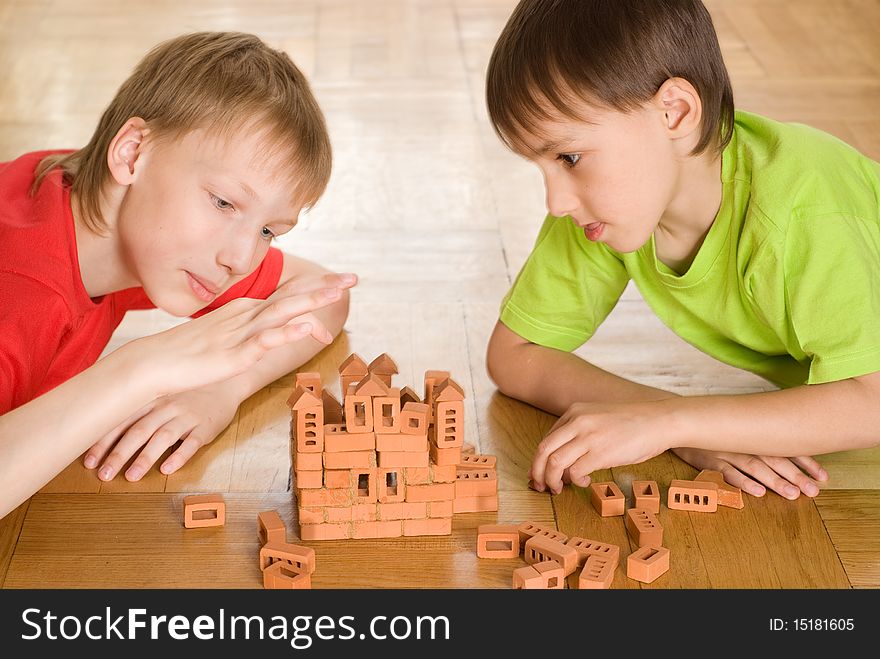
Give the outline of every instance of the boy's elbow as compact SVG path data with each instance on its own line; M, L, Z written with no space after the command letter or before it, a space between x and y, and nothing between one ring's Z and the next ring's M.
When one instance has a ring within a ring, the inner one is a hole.
M510 396L516 396L512 391L514 380L511 374L510 366L514 361L511 354L511 346L500 340L495 332L490 340L486 352L486 368L490 379L501 393Z

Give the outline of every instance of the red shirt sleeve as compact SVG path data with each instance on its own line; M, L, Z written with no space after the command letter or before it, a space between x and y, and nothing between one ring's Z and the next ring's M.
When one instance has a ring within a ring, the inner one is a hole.
M233 299L244 298L266 299L277 289L283 266L283 253L278 249L273 247L269 250L261 263L253 273L233 286L206 307L193 314L194 319L222 306Z

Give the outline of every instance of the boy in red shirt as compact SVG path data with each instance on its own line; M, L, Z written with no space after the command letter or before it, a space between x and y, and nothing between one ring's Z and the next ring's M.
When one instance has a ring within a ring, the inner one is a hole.
M269 247L272 239L292 229L301 211L316 203L330 175L331 151L323 116L303 75L285 54L269 48L255 36L237 33L194 33L164 42L150 52L116 94L87 146L75 152L36 152L0 165L0 483L0 516L7 514L85 450L84 464L109 481L137 453L124 477L137 481L174 444L181 443L159 468L170 475L227 426L242 399L311 358L341 330L348 313L348 289L357 282L354 274L337 274ZM196 319L150 337L136 340L97 360L127 310L155 308ZM46 452L40 440L50 438L53 448Z

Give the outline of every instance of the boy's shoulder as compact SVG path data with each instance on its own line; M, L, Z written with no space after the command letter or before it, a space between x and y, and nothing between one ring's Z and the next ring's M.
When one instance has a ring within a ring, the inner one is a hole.
M25 279L39 283L48 291L67 291L71 286L75 269L76 247L69 191L62 183L60 169L48 173L35 194L31 194L36 168L42 159L60 151L43 151L25 154L14 160L0 163L0 270L7 274L7 286L11 275L18 278L23 288Z
M735 166L731 167L728 176L748 186L749 206L759 208L775 221L784 224L797 217L844 213L875 218L878 211L876 199L880 196L880 165L842 140L822 130L800 123L778 121L757 114L736 110L733 142L725 153L735 159Z

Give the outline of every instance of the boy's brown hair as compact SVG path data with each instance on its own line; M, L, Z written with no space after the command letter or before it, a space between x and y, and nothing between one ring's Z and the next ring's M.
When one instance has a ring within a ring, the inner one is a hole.
M573 119L587 119L578 114L578 101L628 113L652 99L665 81L673 77L685 78L695 87L702 101L701 137L692 152L694 156L712 147L720 153L732 137L734 108L732 88L709 13L700 0L521 0L514 10L495 45L488 68L486 93L489 115L498 136L508 147L522 147L523 134L534 134L538 122L550 119L553 110Z
M172 140L196 129L205 129L227 135L252 123L264 132L268 156L278 156L283 171L291 181L292 191L308 208L321 197L329 179L331 168L331 147L323 115L305 77L285 53L271 48L254 35L235 32L197 32L173 38L157 45L144 57L118 91L103 115L89 143L83 148L69 154L49 156L40 163L32 190L36 190L47 173L55 167L62 167L64 178L76 196L83 221L93 232L102 233L107 227L100 210L101 192L110 175L106 162L109 146L116 133L131 116L143 118L157 140Z

